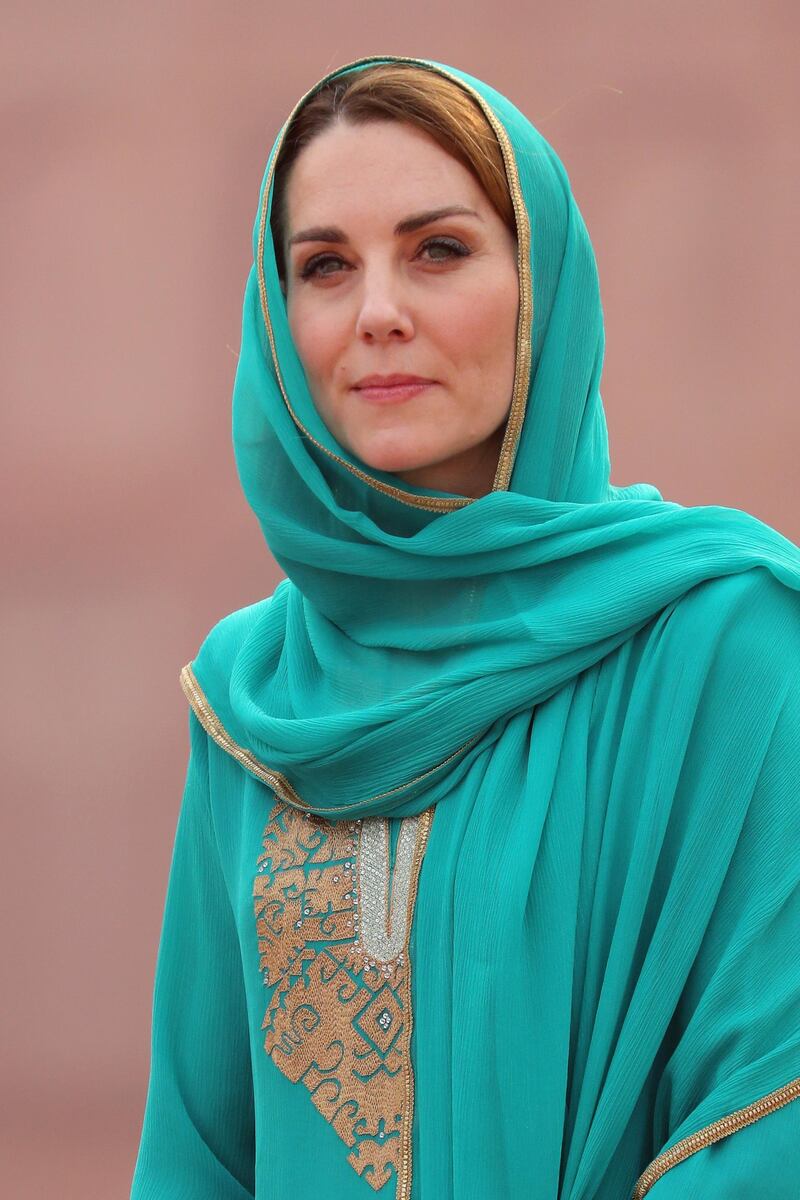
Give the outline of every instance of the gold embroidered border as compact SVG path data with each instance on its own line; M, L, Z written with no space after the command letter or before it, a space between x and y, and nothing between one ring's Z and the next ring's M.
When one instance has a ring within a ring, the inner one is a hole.
M302 799L284 775L269 768L250 752L241 746L229 735L210 704L193 671L191 663L182 668L179 676L182 689L203 728L221 748L257 778L268 785L280 799L294 807L306 811L311 811L310 805ZM407 782L377 794L362 801L326 808L326 815L333 816L337 814L346 815L376 801L384 799L403 791L431 776L454 760L478 741L483 734L479 732L446 758Z
M182 689L202 726L218 745L250 772L263 782L267 783L280 798L294 807L304 809L308 807L297 794L285 776L266 767L253 754L237 744L227 732L209 703L193 671L190 663L182 668L179 676Z
M760 1099L716 1121L681 1140L655 1158L648 1166L637 1181L631 1200L642 1200L657 1181L668 1171L700 1150L742 1129L800 1096L800 1077Z
M264 187L260 214L256 265L262 311L276 375L286 407L296 425L313 444L367 484L405 504L437 512L452 511L474 502L472 497L445 498L421 496L387 484L370 475L327 448L306 429L292 407L282 379L269 311L263 261L267 219L267 206L275 168L287 130L296 113L309 98L329 81L356 66L384 62L405 63L433 71L450 79L477 102L487 119L500 145L516 220L518 256L519 302L515 372L510 409L492 490L507 490L524 420L531 369L531 337L534 303L530 263L530 222L522 193L514 151L505 128L479 92L451 72L420 59L390 55L374 55L352 61L327 74L303 95L291 111L280 132Z
M413 1012L411 1002L411 981L412 967L410 956L406 955L406 964L407 1024L406 1033L409 1061L409 1069L406 1073L406 1093L405 1116L401 1141L401 1169L399 1175L399 1186L396 1200L409 1200L411 1192L412 1164L411 1156L412 1138L412 1123L414 1104L414 1079L410 1052L413 1023ZM424 855L435 810L431 808L420 814L420 824L413 862L407 909L408 914L407 941L410 937L411 924L416 901L421 863Z

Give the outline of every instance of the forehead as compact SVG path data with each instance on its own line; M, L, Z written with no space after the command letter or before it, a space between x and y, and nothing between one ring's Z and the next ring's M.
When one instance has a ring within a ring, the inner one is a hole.
M432 137L417 127L394 121L377 121L356 125L339 121L314 137L299 154L290 171L286 187L286 208L290 232L303 224L368 216L383 216L389 224L415 208L463 204L485 212L491 205L471 171L445 151Z

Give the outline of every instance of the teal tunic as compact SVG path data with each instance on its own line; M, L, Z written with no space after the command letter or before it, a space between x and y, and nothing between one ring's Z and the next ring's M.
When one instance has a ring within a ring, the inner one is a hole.
M609 738L633 749L641 731L625 732L632 702L641 698L659 720L658 677L633 679L624 696L613 688L621 657L630 663L647 648L694 646L700 600L735 590L741 598L737 630L714 659L732 703L725 711L690 704L684 773L710 742L730 736L732 713L754 725L761 680L783 678L782 655L800 653L800 633L787 627L784 595L753 573L708 584L576 680L565 707L563 691L536 709L517 718L510 735L535 756L537 785L521 803L509 796L505 819L480 821L446 795L418 816L328 820L286 805L258 775L259 768L219 725L190 667L181 676L190 702L191 751L170 876L154 993L151 1077L131 1200L279 1198L361 1200L372 1193L415 1200L526 1196L533 1200L797 1199L800 1138L799 1000L800 844L798 688L782 693L770 745L747 803L730 794L715 815L700 811L690 782L662 812L644 778L660 763L657 738L637 761L642 782L639 794L610 777ZM527 960L505 977L498 973L499 946L517 898L524 895ZM566 708L587 711L588 739L565 743L557 762L545 754L551 725L562 725ZM771 663L755 658L745 613L768 604L776 631ZM452 1039L458 1008L483 1008L496 1046ZM481 791L505 786L489 747L470 765ZM260 608L255 606L223 621L209 640L243 636ZM520 887L515 875L520 840L536 843L534 874ZM514 1062L502 1049L521 1026L525 1056ZM465 871L466 840L479 838L478 872ZM595 796L596 806L575 810L576 793ZM379 943L390 926L396 942Z

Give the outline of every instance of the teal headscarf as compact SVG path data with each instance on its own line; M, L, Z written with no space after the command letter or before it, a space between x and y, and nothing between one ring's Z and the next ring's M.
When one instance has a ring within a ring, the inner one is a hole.
M800 717L800 549L745 511L719 506L687 507L665 500L653 484L611 485L606 423L600 393L605 333L595 258L564 167L533 124L496 90L458 70L424 60L379 55L327 74L298 104L335 77L382 61L405 62L448 76L479 102L500 141L517 222L520 292L517 368L509 418L493 491L476 499L410 486L357 460L332 436L315 409L288 325L270 229L273 170L289 121L272 147L260 194L234 393L234 445L242 486L285 578L270 598L225 618L211 632L181 681L204 727L242 766L288 804L329 817L413 814L437 806L420 887L420 919L437 926L443 959L415 965L418 1008L448 1013L417 1048L421 1126L452 1140L452 1169L477 1183L458 1195L517 1195L532 1170L572 1200L596 1195L597 1179L626 1181L623 1144L669 1145L777 1089L782 1103L800 1092L797 947ZM538 1121L542 1160L516 1141L515 1112ZM459 831L456 859L435 860L436 823ZM563 1026L564 1057L553 1057L551 1041ZM455 1081L450 1092L423 1083L438 1076ZM494 1146L495 1164L481 1163L480 1146Z

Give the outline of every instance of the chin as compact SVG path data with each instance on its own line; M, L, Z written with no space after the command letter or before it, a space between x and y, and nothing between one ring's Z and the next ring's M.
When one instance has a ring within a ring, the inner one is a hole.
M361 445L356 445L352 452L367 466L375 470L391 473L414 470L426 467L439 460L438 456L432 455L428 447L425 452L421 452L419 445L411 446L406 440L393 438L382 441L378 439Z

